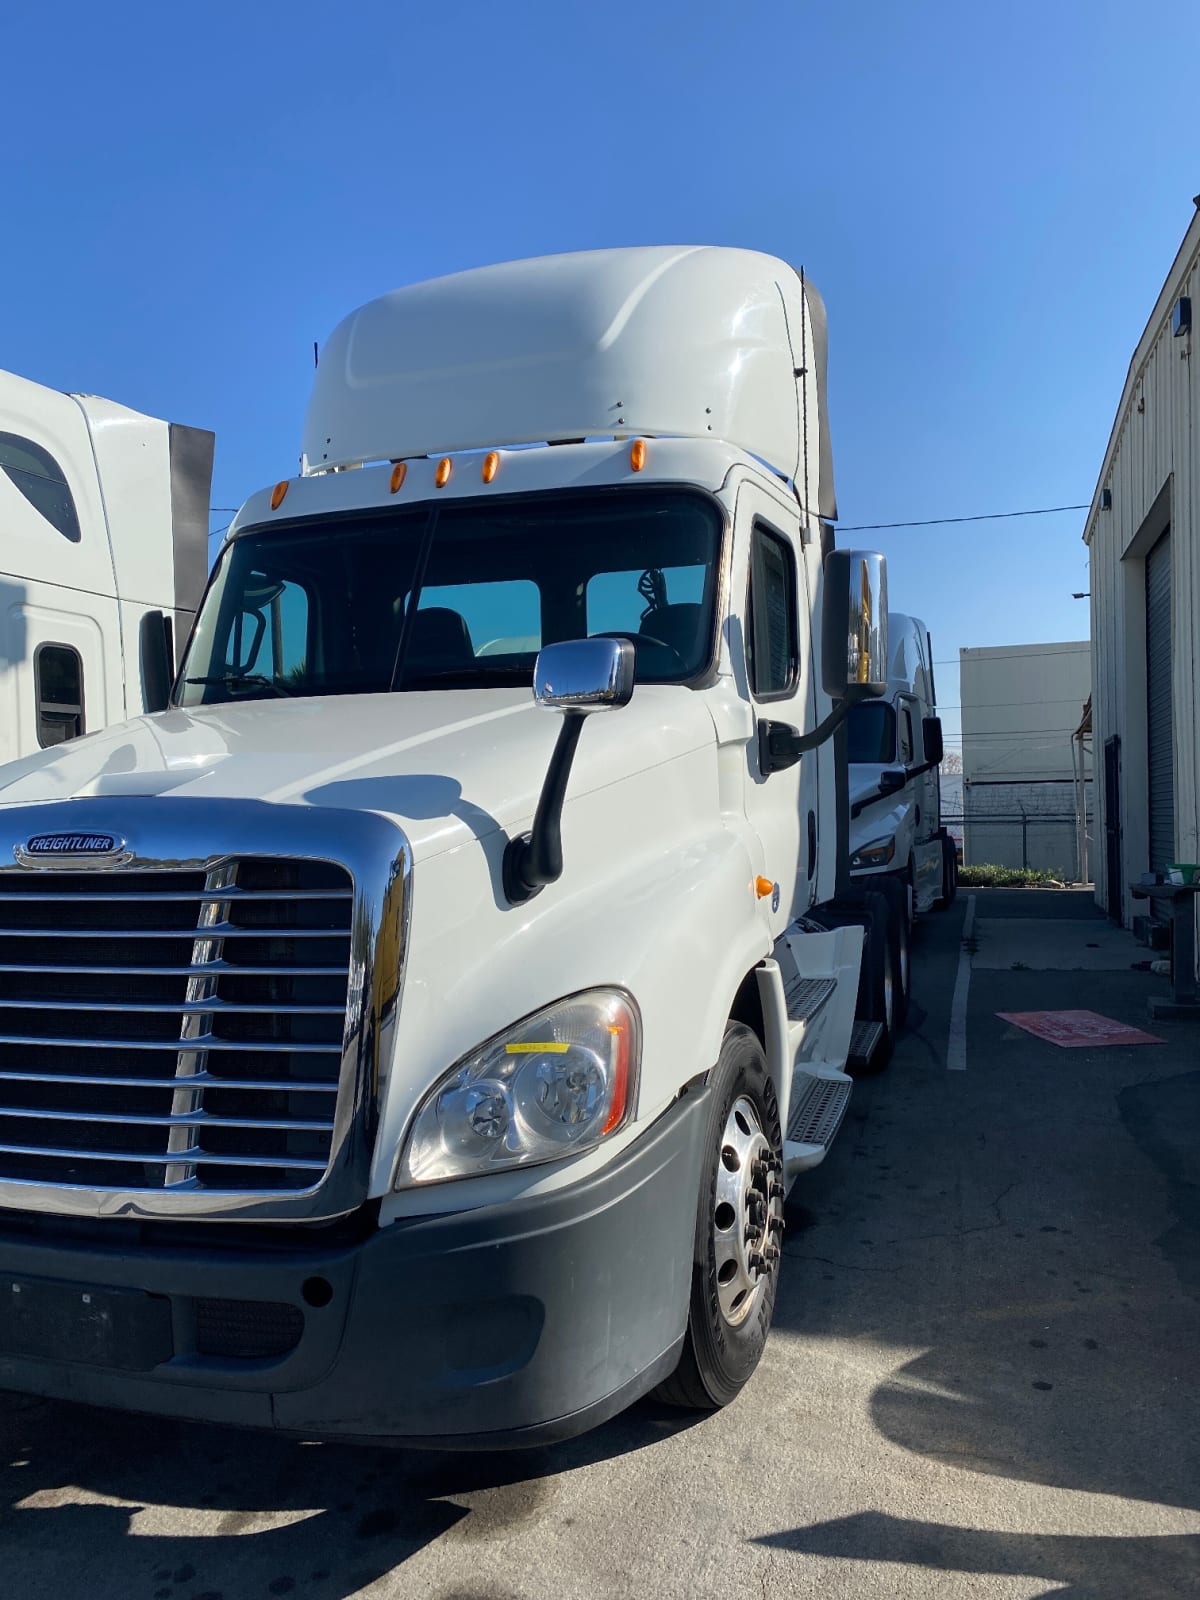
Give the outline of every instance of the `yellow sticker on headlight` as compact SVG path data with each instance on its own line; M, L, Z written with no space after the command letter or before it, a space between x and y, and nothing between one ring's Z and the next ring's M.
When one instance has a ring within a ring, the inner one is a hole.
M551 1053L556 1054L567 1053L570 1047L568 1043L562 1042L530 1042L526 1043L511 1043L506 1045L506 1053L511 1054L540 1053Z

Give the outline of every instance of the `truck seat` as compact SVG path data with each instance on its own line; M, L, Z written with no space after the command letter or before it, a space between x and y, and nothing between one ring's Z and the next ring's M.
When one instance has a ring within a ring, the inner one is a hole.
M432 607L416 611L408 657L409 668L436 671L459 668L468 668L474 665L476 656L467 622L461 614L451 608Z

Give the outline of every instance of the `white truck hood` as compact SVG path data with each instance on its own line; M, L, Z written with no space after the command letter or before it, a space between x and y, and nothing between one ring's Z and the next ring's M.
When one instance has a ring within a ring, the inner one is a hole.
M0 808L88 797L222 798L378 812L398 820L419 860L503 828L510 833L529 825L561 720L533 703L528 689L483 689L242 702L143 717L0 768ZM567 795L575 797L696 749L714 738L703 696L680 686L642 686L621 712L592 715L580 743Z

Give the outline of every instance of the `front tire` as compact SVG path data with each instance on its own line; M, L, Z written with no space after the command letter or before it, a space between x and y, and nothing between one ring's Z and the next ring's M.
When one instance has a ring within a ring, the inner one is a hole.
M704 1162L698 1206L688 1324L679 1367L657 1390L659 1397L672 1404L709 1412L733 1401L757 1368L770 1328L777 1291L783 1226L782 1136L777 1101L761 1043L749 1027L730 1022L711 1079Z

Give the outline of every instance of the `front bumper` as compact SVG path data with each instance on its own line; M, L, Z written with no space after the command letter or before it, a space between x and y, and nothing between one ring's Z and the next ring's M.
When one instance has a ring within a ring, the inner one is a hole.
M555 1193L454 1214L400 1220L356 1243L334 1247L238 1248L225 1229L221 1246L154 1241L133 1250L105 1242L103 1222L84 1240L60 1233L47 1218L0 1226L0 1293L44 1308L35 1341L30 1324L0 1313L0 1387L91 1404L308 1435L434 1446L508 1447L569 1437L612 1416L667 1375L677 1360L687 1318L706 1088L687 1093L607 1168ZM246 1306L266 1307L266 1325L246 1321ZM291 1349L262 1354L265 1343L293 1340Z

